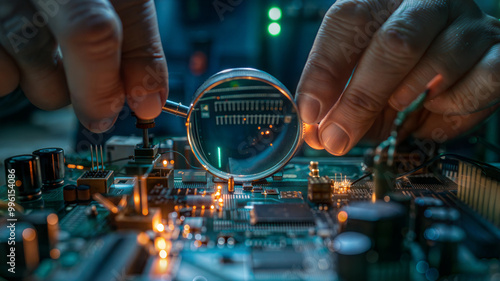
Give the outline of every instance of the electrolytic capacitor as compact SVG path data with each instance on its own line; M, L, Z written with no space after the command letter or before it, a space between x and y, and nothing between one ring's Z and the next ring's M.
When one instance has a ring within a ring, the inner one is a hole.
M64 150L60 148L47 148L34 151L33 154L38 156L40 159L41 171L41 175L44 188L53 188L61 186L64 182L65 171L64 154Z
M341 224L341 232L352 231L359 232L366 235L372 239L373 243L373 249L378 253L380 261L391 261L398 260L402 252L403 242L403 235L401 230L405 224L406 213L403 207L399 204L391 202L377 201L375 203L367 202L355 202L347 206L342 208L339 214L343 212L343 216Z
M35 155L17 155L9 158L5 160L6 174L6 179L10 180L12 178L14 183L16 192L15 193L16 198L22 201L29 201L39 199L41 196L41 191L42 183L39 157ZM8 187L10 190L10 182Z
M333 249L337 256L337 271L341 280L347 281L356 280L367 280L367 254L370 250L372 245L370 238L363 234L356 232L345 232L336 236L336 237L333 241Z

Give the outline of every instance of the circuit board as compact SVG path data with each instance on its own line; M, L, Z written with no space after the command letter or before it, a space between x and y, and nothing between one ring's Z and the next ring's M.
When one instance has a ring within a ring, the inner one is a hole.
M381 198L375 198L375 181L369 176L353 182L365 174L362 158L316 158L294 157L279 173L256 182L235 184L215 177L202 168L176 169L171 159L155 159L153 166L147 173L127 174L124 165L102 165L99 174L86 163L71 164L66 158L64 182L57 187L42 189L41 198L20 203L23 209L15 212L18 237L15 275L9 271L8 240L10 231L4 226L1 231L1 277L11 280L255 280L498 280L500 273L500 187L494 178L483 179L475 172L476 167L460 161L441 161L435 168L396 179L392 192ZM25 233L34 226L37 231L38 249L27 250L32 245ZM1 187L0 196L7 203L9 198L9 185ZM7 205L0 219L6 225L11 223ZM41 213L45 219L40 226L33 217ZM34 262L28 253L39 256Z

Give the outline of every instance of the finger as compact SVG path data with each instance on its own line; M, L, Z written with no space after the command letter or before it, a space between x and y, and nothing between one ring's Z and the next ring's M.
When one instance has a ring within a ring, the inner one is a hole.
M426 102L424 106L429 110L436 113L445 112L452 114L467 114L476 112L492 106L500 102L500 43L493 46L479 63L462 79L448 90L440 94L436 97Z
M392 107L399 111L407 107L420 93L424 91L427 83L438 73L442 74L444 78L444 83L440 83L436 90L430 93L431 97L447 89L454 84L462 77L483 57L485 52L494 44L495 36L498 37L499 32L487 24L484 24L486 16L474 5L468 8L469 13L458 18L441 33L434 41L429 49L412 71L404 80L392 96L389 101ZM498 25L498 20L495 20L495 25ZM457 29L461 31L457 35Z
M72 101L76 114L84 126L94 132L104 132L112 126L124 103L124 96L123 87L120 76L120 63L121 55L120 48L122 40L121 23L113 8L107 0L82 0L78 1L68 1L58 7L59 11L49 18L49 25L61 47ZM42 1L32 1L42 10Z
M319 130L321 142L327 151L335 155L343 155L359 141L372 125L375 119L385 107L390 96L398 85L417 63L438 33L446 26L448 11L446 3L436 3L432 1L407 1L402 3L387 21L377 32L362 57L349 85L338 102L329 112L320 125Z
M29 1L18 1L0 0L0 18L2 31L0 37L1 43L5 49L15 62L20 72L20 85L28 99L36 106L43 109L50 110L56 109L69 104L69 96L64 73L56 43L50 31L46 25L47 15L38 13Z
M469 131L486 118L494 113L500 106L497 105L481 111L465 115L454 115L448 112L442 113L431 113L413 134L417 138L424 139L424 138L433 140L434 142L441 143L445 142Z
M305 127L304 134L304 139L308 145L312 148L317 150L321 150L324 149L320 142L318 134L318 125L316 124L305 124L304 129Z
M158 28L154 2L151 0L131 0L123 1L113 0L112 2L118 14L122 21L124 34L122 50L122 72L126 95L128 104L138 117L145 119L152 119L157 117L161 113L161 109L166 100L168 92L168 75L167 68Z
M393 8L388 9L386 1L361 1L348 0L344 1L337 1L329 10L325 16L319 30L305 66L297 90L297 100L302 120L308 124L318 123L335 103L342 92L356 64L376 31L390 14Z
M0 97L4 96L14 91L18 87L20 78L19 70L16 65L14 61L6 52L1 46L0 48L0 80L1 78L0 87Z

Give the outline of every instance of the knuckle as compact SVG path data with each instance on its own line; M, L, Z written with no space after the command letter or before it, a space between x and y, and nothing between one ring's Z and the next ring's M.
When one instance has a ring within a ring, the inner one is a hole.
M73 6L68 15L68 24L64 27L61 35L62 41L68 44L81 46L91 55L105 55L116 50L121 44L121 23L113 11L106 6L102 5L91 7L87 4L84 4L80 3Z
M351 113L356 116L366 116L367 118L371 118L377 115L385 105L377 99L373 97L375 95L368 94L361 90L355 89L351 89L348 93L344 94L343 101Z
M365 24L368 21L372 20L372 16L371 12L373 7L371 7L370 2L366 0L345 0L343 1L339 1L330 8L325 16L325 20L328 22L329 21L339 20L348 24L351 25Z
M324 52L320 50L314 50L310 53L308 61L306 65L308 72L312 73L315 80L323 82L327 82L334 81L340 78L341 74L338 71L335 65L337 65L332 57L328 55Z
M384 28L380 31L379 42L382 50L379 50L384 53L398 62L413 58L421 52L422 47L421 40L416 36L417 32L412 27L405 23L399 22L393 24L389 27Z

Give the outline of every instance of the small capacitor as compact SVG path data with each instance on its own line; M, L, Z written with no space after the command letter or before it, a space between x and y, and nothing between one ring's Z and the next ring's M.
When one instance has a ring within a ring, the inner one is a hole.
M64 201L69 202L75 202L77 199L77 189L76 185L72 185L70 184L63 187L63 195Z
M234 181L234 177L231 176L228 181L228 192L230 193L234 193L235 187L234 188L235 183Z
M90 196L90 186L86 185L79 185L77 188L77 197L78 201L88 201L91 199Z
M17 155L9 158L5 160L6 174L6 178L8 182L8 187L10 190L10 186L15 186L15 197L21 201L29 201L39 199L41 196L41 191L42 183L39 157L35 155Z
M42 181L44 188L53 188L61 186L64 182L65 170L64 150L60 148L45 148L34 151L33 154L38 156L40 158L41 174Z

